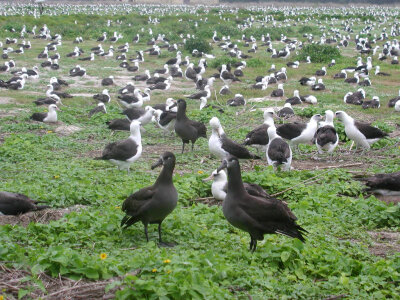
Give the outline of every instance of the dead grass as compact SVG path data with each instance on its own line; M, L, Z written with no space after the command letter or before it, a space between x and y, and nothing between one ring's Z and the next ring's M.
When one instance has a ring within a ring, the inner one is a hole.
M123 280L124 276L115 277L105 280L90 281L85 279L73 280L63 276L55 278L49 276L45 273L41 273L36 276L37 280L43 284L45 290L43 290L36 284L32 280L26 281L23 279L33 276L30 272L22 269L8 268L4 264L0 264L0 290L7 295L7 299L19 299L18 294L20 290L29 290L28 294L22 299L32 299L55 300L64 299L62 300L77 299L93 300L98 299L115 299L115 292L119 289L118 286L106 291L107 286L118 281ZM130 275L135 276L139 274L141 270L138 269L125 275Z
M64 217L65 215L75 211L79 211L86 207L82 205L76 205L68 208L54 209L49 209L38 211L31 212L24 214L16 216L2 215L0 217L0 225L17 225L25 227L29 225L31 222L40 223L46 224L52 221L58 220Z
M384 257L398 253L400 253L400 232L378 231L368 231L368 235L369 234L373 240L372 244L369 248L371 254Z

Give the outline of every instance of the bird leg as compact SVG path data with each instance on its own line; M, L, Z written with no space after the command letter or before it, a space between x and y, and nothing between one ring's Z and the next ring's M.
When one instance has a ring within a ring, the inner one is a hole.
M255 252L257 244L257 240L255 238L254 240L252 236L251 239L250 244L250 248L249 250L253 253Z
M192 146L191 150L193 153L194 147L194 142L192 142Z
M181 152L183 155L184 151L185 143L183 141L182 148L182 152Z
M352 143L350 147L349 152L351 151L354 145L354 141L352 141Z
M149 242L148 231L148 225L146 224L145 223L144 228L145 234L147 242Z
M159 243L161 244L162 243L161 230L161 222L160 222L158 227L159 239Z
M254 253L256 251L257 245L257 240L254 240L253 243L253 248L252 252Z
M163 242L161 236L161 222L160 222L158 227L159 239L159 246L162 247L173 247L177 244L174 243L171 243Z

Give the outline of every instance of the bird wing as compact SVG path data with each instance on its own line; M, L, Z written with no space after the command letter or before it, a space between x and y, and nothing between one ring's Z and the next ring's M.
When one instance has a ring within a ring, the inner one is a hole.
M221 137L222 143L221 148L222 146L222 149L235 156L239 158L250 158L251 154L249 153L248 149L241 145L230 139L224 134Z
M159 123L161 126L165 126L170 123L173 119L176 119L176 113L174 112L164 112L160 115L160 119Z
M269 140L267 132L267 130L269 126L265 124L264 124L260 126L249 132L246 136L246 145L250 145L254 144L261 145L267 145Z
M197 121L191 120L189 120L189 124L194 127L197 131L198 132L198 136L206 137L206 133L207 131L206 126L202 123Z
M109 129L116 130L124 130L129 131L130 129L130 121L127 119L116 119L106 122L107 126L108 124Z
M283 138L291 140L291 139L295 138L300 135L307 125L303 123L298 122L294 122L292 123L287 123L282 125L277 128L277 133Z
M395 172L397 173L385 174L375 174L374 176L367 178L367 180L366 185L370 187L371 188L387 189L392 190L400 190L400 172Z
M203 91L202 91L200 92L199 92L192 94L186 98L194 99L198 99L199 98L207 95L207 92Z
M368 139L382 138L389 135L378 128L365 123L360 123L362 122L355 121L355 125L360 132Z
M227 71L225 71L220 75L225 79L235 79L235 76Z
M267 198L259 197L248 195L247 199L239 204L240 208L244 211L253 219L260 225L266 225L270 223L281 223L288 222L290 223L294 221L293 217L294 215L290 210L288 206L281 201L275 198L271 197Z
M33 200L32 200L28 197L22 194L6 192L0 192L0 212L6 215L15 215L28 212L29 211L36 210L36 205L35 205Z
M128 108L130 109L126 109L121 113L127 116L130 120L134 120L137 119L145 113L144 109L140 108Z
M244 186L246 190L249 195L261 197L266 198L270 197L269 196L265 190L260 186L256 184L250 183L243 183Z
M122 205L122 209L126 214L121 222L121 226L128 227L140 220L140 216L141 214L152 198L155 192L153 186L143 188L136 192L132 194L124 201Z
M287 160L290 156L290 148L289 146L283 139L279 138L274 138L269 145L267 154L269 158L273 161L277 161L280 163L287 162Z
M107 145L103 151L102 159L107 159L126 160L132 157L136 154L138 146L135 142L130 139L125 139L127 140L118 141Z
M34 113L33 115L32 113L31 119L38 121L42 121L47 117L47 113Z
M330 126L331 125L326 125L324 126L319 128L316 132L314 136L314 139L317 139L318 144L322 146L330 142L332 142L336 143L337 139L337 133L334 127Z

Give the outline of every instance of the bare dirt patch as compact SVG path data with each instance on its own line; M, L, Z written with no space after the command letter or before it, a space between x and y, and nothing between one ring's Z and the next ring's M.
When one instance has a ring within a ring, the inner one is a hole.
M68 208L56 209L49 209L38 211L31 212L24 214L16 216L2 215L0 217L0 225L19 225L25 227L32 222L42 223L46 224L52 221L60 219L67 214L76 211L82 210L85 206L81 205L76 205Z
M382 201L388 204L396 204L400 203L400 196L393 196L379 195L375 195L375 197L381 201Z
M105 290L108 285L116 281L123 280L123 276L111 278L106 280L89 281L85 279L73 280L66 277L60 276L56 278L51 277L45 273L41 273L37 275L37 279L41 281L46 291L41 290L38 285L31 281L22 280L28 276L33 276L30 272L21 269L9 268L4 264L0 264L0 290L7 294L12 299L18 299L18 292L22 289L31 291L26 295L32 299L44 299L48 300L65 299L115 299L115 293L119 288L118 286L113 288L106 292ZM141 270L137 269L125 275L130 275L135 276L139 274Z
M26 112L29 110L27 109L18 108L14 109L6 111L0 111L0 118L5 117L16 116L20 113L22 112Z
M257 102L274 101L279 101L283 99L279 98L276 98L267 96L265 97L255 98L251 98L246 101L250 103L253 102Z
M92 98L94 94L88 93L76 93L74 94L70 94L74 97L88 97Z
M5 104L14 103L15 99L10 97L0 97L0 104Z
M67 136L72 134L81 130L83 128L81 128L77 126L71 125L67 125L65 126L60 126L56 128L55 128L54 132L59 134Z
M400 252L400 232L378 231L369 231L368 233L374 241L372 245L371 245L369 249L372 254L378 256L386 257L387 255L391 255Z

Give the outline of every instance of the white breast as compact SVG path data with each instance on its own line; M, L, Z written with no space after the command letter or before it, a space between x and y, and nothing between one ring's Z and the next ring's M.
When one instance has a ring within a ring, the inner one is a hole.
M355 124L349 124L346 126L345 124L345 132L348 138L354 141L357 145L358 146L369 149L371 147L370 146L365 137L354 125Z
M219 158L221 159L225 158L228 154L225 150L222 149L222 144L220 139L217 134L215 134L213 133L210 138L209 141L209 149L211 153L215 155Z
M57 122L57 114L54 110L53 112L48 112L47 117L43 119L43 122L48 122L53 123Z
M223 190L226 184L226 182L218 182L214 181L211 188L212 194L215 199L218 200L222 201L225 200L226 194L227 193Z

